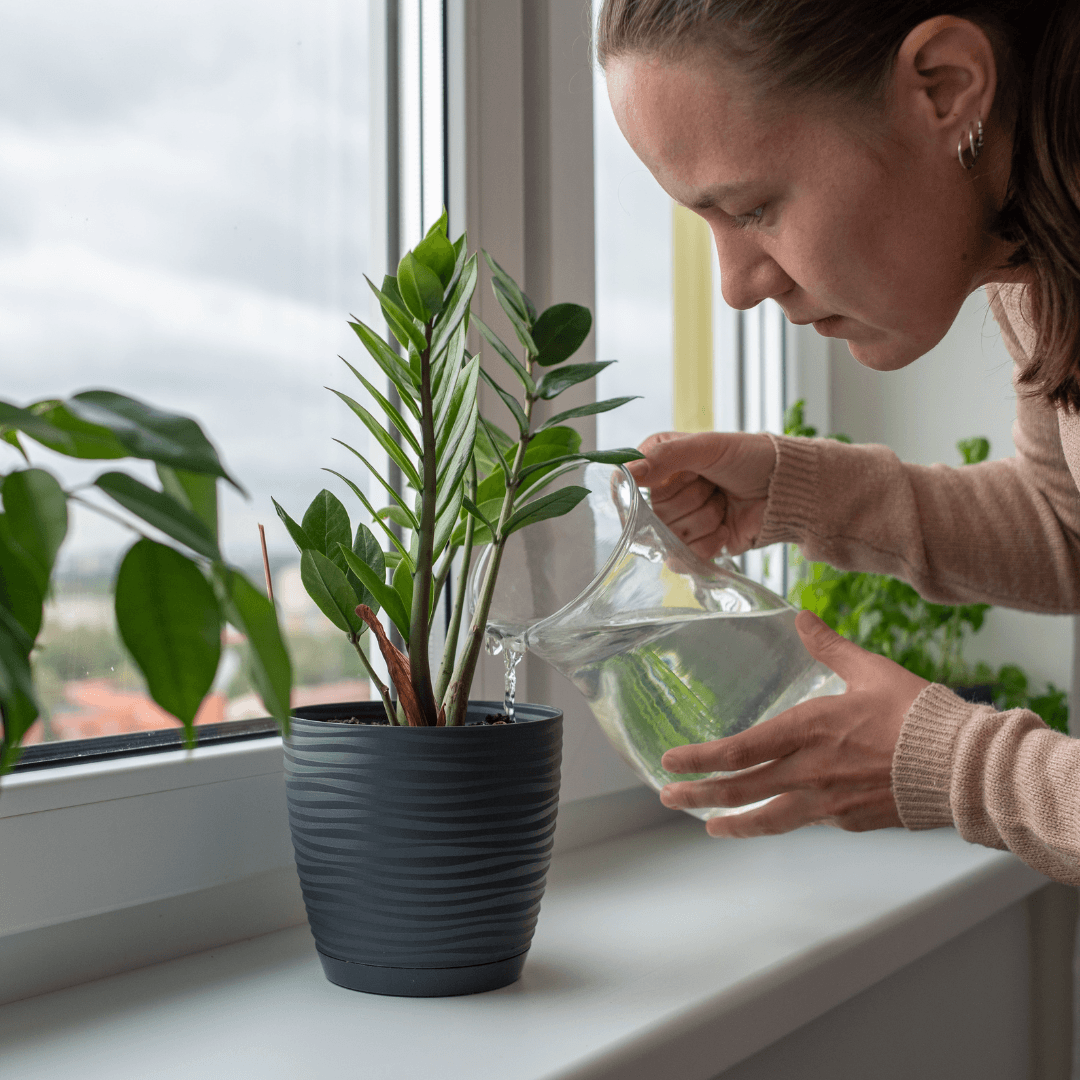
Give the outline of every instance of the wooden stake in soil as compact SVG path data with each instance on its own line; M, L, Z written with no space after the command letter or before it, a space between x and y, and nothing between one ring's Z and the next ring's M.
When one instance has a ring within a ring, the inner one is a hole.
M264 526L260 523L258 526L260 536L262 555L266 586L268 597L273 605L274 597L266 543Z

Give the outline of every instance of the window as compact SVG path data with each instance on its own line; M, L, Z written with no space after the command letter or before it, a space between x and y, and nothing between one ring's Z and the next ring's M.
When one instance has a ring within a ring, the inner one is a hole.
M272 510L272 495L297 517L323 484L360 509L343 485L318 470L326 465L361 479L349 452L331 441L336 436L366 451L366 441L339 402L322 388L350 378L336 355L365 362L345 318L371 315L362 272L382 269L385 253L385 155L378 144L382 123L373 123L373 16L367 0L164 0L150 5L92 5L66 0L33 6L6 1L0 82L0 177L5 205L0 245L0 333L6 358L3 396L22 403L102 385L198 418L252 498L226 491L220 510L226 557L261 577L257 523L265 524L282 621L290 638L299 703L367 696L347 644L310 602L301 586L296 552ZM27 742L71 739L176 726L150 702L115 633L107 587L131 534L110 520L77 508L64 547L35 669L49 713L35 725ZM230 721L265 714L242 673L242 640L230 635L216 682L196 722ZM74 485L94 478L101 464L85 468L35 447L30 455Z

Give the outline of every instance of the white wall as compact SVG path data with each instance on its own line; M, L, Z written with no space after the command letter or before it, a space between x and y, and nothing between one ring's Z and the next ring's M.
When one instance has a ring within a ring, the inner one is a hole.
M833 432L847 433L857 442L880 442L892 448L903 460L921 464L958 464L961 459L954 445L960 439L981 434L990 440L992 460L1014 454L1011 432L1016 400L1011 386L1012 360L1000 339L984 293L980 291L969 298L948 335L933 351L900 372L878 373L862 367L851 356L844 342L832 341L830 361L830 412ZM1050 616L995 609L989 613L983 631L970 642L967 658L996 664L1015 661L1037 682L1048 680L1067 690L1072 684L1073 624L1072 616Z

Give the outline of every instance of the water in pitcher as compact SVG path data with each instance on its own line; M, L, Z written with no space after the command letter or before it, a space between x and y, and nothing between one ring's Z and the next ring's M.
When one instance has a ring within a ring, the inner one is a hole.
M590 492L569 517L528 527L509 539L488 622L488 641L511 662L507 664L507 705L513 707L512 679L522 644L569 678L584 696L603 730L628 763L655 789L693 774L668 774L659 763L665 751L675 746L705 742L740 732L812 697L843 692L844 681L808 655L795 628L795 610L764 586L743 576L730 560L701 560L658 520L624 468L590 464L572 479ZM472 592L476 597L486 565L482 557L474 569ZM715 808L689 811L702 819L737 811Z
M844 685L837 675L811 660L793 630L795 611L787 610L688 614L637 612L629 620L549 632L533 649L571 679L585 697L603 730L625 759L657 789L674 780L697 779L699 774L668 774L659 763L664 752L672 747L721 738L741 731L811 697L843 691ZM702 809L690 812L704 819L725 811Z

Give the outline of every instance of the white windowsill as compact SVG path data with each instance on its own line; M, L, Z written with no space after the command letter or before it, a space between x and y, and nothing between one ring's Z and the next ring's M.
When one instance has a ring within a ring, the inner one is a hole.
M324 980L306 927L292 929L0 1007L0 1074L27 1080L92 1080L131 1076L241 1080L344 1075L373 1080L439 1076L440 1080L645 1079L706 1080L1040 888L1046 880L1009 854L970 846L950 831L852 835L821 828L758 842L716 842L706 837L699 823L680 818L673 824L556 855L532 951L520 982L501 991L465 998L414 1000L369 996L337 988Z

